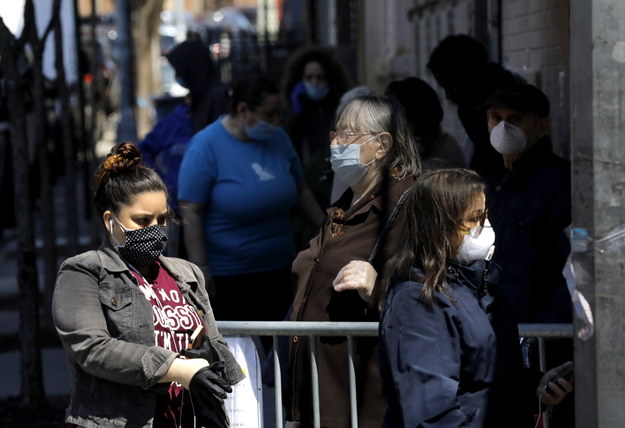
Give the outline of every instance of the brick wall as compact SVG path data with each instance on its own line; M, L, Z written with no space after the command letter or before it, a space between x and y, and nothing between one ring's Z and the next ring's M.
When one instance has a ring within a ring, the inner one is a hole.
M544 91L551 102L551 132L555 151L564 157L569 157L569 79L570 73L569 24L570 0L503 0L502 5L502 48L504 65Z
M474 36L476 22L475 17L478 2L474 0L396 0L385 2L365 0L365 12L363 32L364 46L361 51L362 82L380 91L390 79L399 78L413 70L415 75L427 81L438 91L445 113L442 127L460 141L465 139L464 130L457 119L455 106L444 99L444 94L426 68L426 63L433 48L447 35L462 33ZM502 0L501 5L502 18L500 31L503 65L520 75L543 90L551 101L551 132L555 151L565 157L569 157L569 65L570 53L569 44L570 0ZM491 8L495 0L488 2Z

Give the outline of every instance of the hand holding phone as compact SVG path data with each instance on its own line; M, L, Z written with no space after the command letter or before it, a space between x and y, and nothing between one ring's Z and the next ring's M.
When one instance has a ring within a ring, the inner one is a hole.
M564 397L572 391L572 383L574 371L573 363L570 361L549 371L541 379L537 393L545 405L556 405L560 403ZM565 379L567 383L563 385L558 382L561 379ZM549 384L556 385L555 389L550 387Z
M572 363L567 365L552 378L548 382L544 387L544 390L550 394L554 394L554 391L549 387L549 383L555 383L559 385L558 380L563 379L570 383L572 382L574 371L574 367Z

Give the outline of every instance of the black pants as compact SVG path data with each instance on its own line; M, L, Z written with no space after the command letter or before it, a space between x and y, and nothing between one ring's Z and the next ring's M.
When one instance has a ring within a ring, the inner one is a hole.
M216 292L215 298L211 300L216 320L245 321L283 321L293 300L293 287L291 281L291 273L290 266L279 269L263 272L230 276L214 276ZM270 349L272 340L270 336L263 336L262 341L266 352Z

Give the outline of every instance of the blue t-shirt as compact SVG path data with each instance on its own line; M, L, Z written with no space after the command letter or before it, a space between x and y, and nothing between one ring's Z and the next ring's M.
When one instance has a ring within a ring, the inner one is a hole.
M178 188L178 200L205 204L203 222L208 265L213 275L224 276L267 271L289 266L295 255L295 246L289 214L297 199L297 185L302 179L301 164L289 138L282 128L278 128L270 140L241 142L225 129L220 119L196 134L190 141L180 169Z

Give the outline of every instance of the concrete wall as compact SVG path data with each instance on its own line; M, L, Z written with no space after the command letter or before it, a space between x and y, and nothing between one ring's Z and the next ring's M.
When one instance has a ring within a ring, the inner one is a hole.
M377 91L382 91L390 81L414 74L416 69L414 52L415 36L415 29L408 16L410 2L395 0L391 1L363 0L362 24L360 30L360 38L362 42L360 56L360 83L368 86Z
M602 428L622 427L625 420L625 338L623 331L625 320L625 288L622 283L625 272L625 240L623 232L625 227L625 136L623 130L625 122L625 3L621 0L572 0L572 76L571 98L572 102L573 192L574 199L573 226L589 234L588 246L581 246L574 254L574 266L587 276L578 286L591 303L594 313L595 335L589 341L578 341L576 348L576 365L594 376L581 379L585 382L578 386L577 415L578 426L592 426Z

